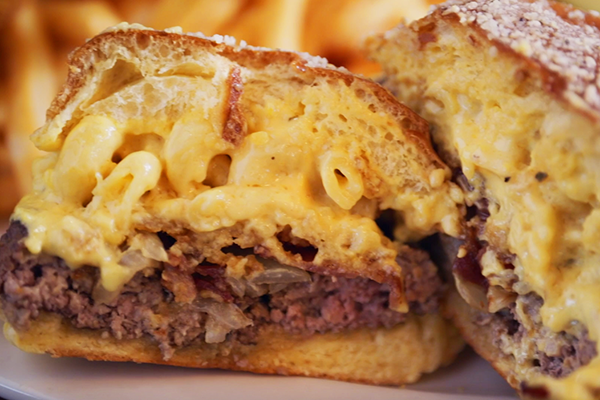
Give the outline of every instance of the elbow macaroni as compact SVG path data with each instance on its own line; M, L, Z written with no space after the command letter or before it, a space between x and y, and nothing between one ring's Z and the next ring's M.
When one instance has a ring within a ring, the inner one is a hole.
M96 174L106 175L114 165L111 159L113 154L121 144L123 140L123 134L118 132L114 123L108 118L100 116L87 116L72 130L66 139L56 165L54 175L54 185L63 198L81 204L88 200L96 183Z
M362 177L356 169L348 160L346 155L330 151L321 158L321 162L320 173L324 187L328 195L342 208L349 211L361 198L364 192L364 187Z
M130 229L130 220L135 207L143 194L155 187L160 177L162 169L160 161L153 154L143 151L138 151L127 156L119 163L105 180L100 181L92 193L94 197L92 201L86 208L85 212L96 225L103 228L105 239L110 243L118 245L126 239L125 235Z
M167 176L179 195L185 197L191 197L203 188L202 182L206 179L209 163L213 157L232 147L220 137L221 126L215 127L211 121L195 114L191 114L183 118L174 125L173 129L169 135L164 148L164 154Z

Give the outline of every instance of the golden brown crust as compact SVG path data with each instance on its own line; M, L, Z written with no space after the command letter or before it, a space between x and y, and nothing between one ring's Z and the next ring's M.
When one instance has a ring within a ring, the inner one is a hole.
M278 327L270 326L260 332L256 345L244 345L227 341L220 344L204 344L188 346L177 351L171 360L164 361L156 344L147 339L119 340L109 337L104 339L99 331L77 329L54 314L42 314L26 332L17 332L6 322L4 330L5 336L20 349L34 353L47 353L55 357L82 357L93 360L163 364L199 368L217 368L267 374L300 375L374 384L397 385L414 382L421 376L451 362L463 346L463 342L454 328L439 315L429 315L422 317L411 316L405 323L390 329L363 329L339 333L316 334L308 337L287 334Z
M94 63L111 55L103 53L103 49L109 49L111 43L116 43L133 51L137 48L144 49L152 42L157 46L164 46L183 55L204 51L225 57L245 67L261 69L268 65L276 65L289 70L294 70L303 80L318 77L329 78L333 80L341 79L349 86L353 83L359 83L367 90L373 93L383 108L397 119L399 125L405 128L406 137L418 146L422 153L438 168L445 167L431 146L428 124L421 118L407 107L398 102L391 93L371 80L325 64L324 59L315 59L292 52L261 49L250 47L236 47L197 36L145 29L116 29L96 36L70 54L68 63L70 70L67 81L47 111L47 121L55 118L70 102L93 75Z

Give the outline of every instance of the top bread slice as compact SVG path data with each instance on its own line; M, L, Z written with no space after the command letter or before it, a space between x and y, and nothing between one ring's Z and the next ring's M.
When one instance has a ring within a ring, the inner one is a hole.
M372 57L384 66L386 86L432 124L432 136L442 158L455 169L455 180L463 186L467 206L474 206L468 224L473 231L454 266L460 292L476 310L470 318L463 308L456 307L457 320L468 340L502 372L513 386L524 390L524 394L558 398L589 399L598 397L600 360L598 352L600 297L600 207L600 73L600 19L597 13L582 11L561 3L542 0L467 0L443 3L423 19L370 39L368 44ZM495 336L495 344L480 339ZM487 329L494 334L477 333Z

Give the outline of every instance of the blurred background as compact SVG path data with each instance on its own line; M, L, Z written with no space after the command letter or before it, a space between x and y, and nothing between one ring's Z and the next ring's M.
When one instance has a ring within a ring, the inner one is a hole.
M67 57L71 50L106 28L123 21L134 22L158 29L177 26L188 32L202 32L207 35L220 34L231 35L252 45L307 52L326 57L331 63L368 76L377 74L378 68L364 58L360 49L362 39L366 34L384 31L405 20L412 20L425 15L431 5L443 0L0 0L0 218L8 215L22 194L30 190L31 160L39 154L29 141L29 135L45 122L45 112L67 76ZM600 10L600 0L571 0L580 7Z

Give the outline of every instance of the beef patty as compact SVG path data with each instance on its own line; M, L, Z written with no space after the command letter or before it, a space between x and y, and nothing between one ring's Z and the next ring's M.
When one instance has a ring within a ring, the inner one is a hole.
M219 336L246 344L254 343L258 331L267 324L277 324L287 332L304 335L361 328L392 327L405 321L406 315L388 308L389 288L385 285L363 278L335 277L311 274L311 282L292 283L266 293L246 294L240 298L226 280L220 278L225 267L209 266L201 268L201 275L195 274L192 281L205 292L213 292L218 300L193 298L182 301L173 288L173 279L169 279L173 266L162 262L159 267L138 272L116 297L100 302L92 294L99 278L99 270L91 265L72 270L59 258L42 254L33 256L22 243L28 231L20 222L13 222L0 241L0 301L5 318L18 329L25 329L42 312L56 313L69 320L75 327L99 330L118 339L149 337L157 342L165 359L170 358L176 348L198 341L210 341ZM403 272L410 311L419 314L432 313L437 311L443 286L435 267L424 251L407 248L397 257ZM230 329L224 331L215 325L215 321L224 323Z

